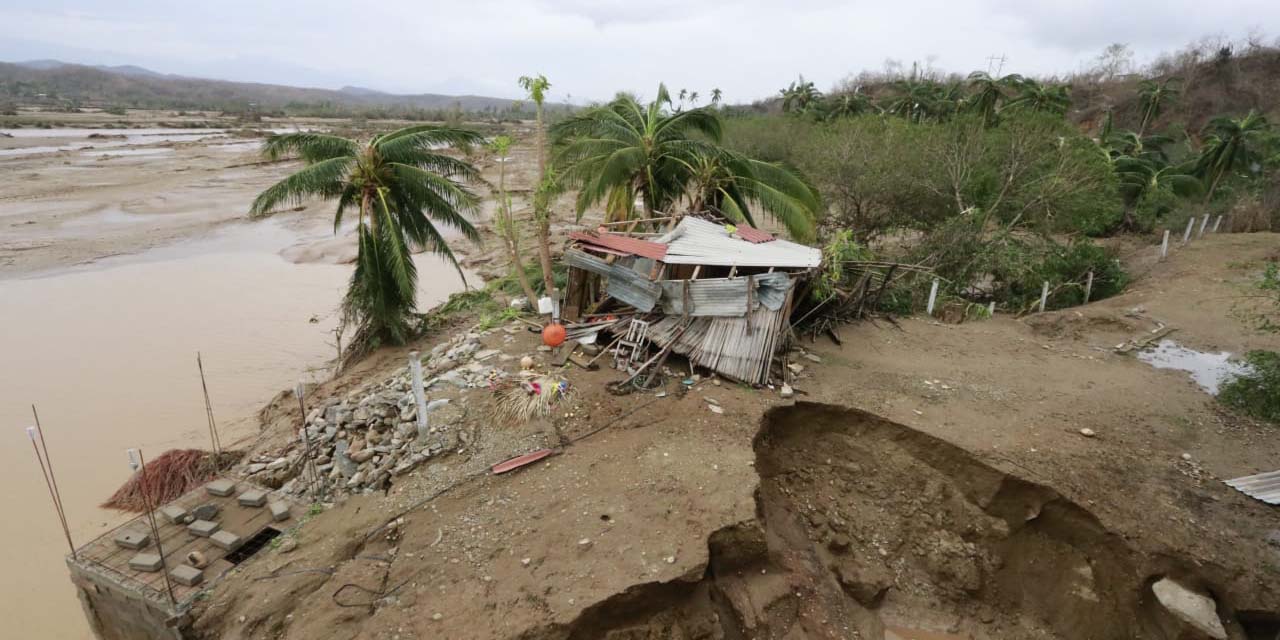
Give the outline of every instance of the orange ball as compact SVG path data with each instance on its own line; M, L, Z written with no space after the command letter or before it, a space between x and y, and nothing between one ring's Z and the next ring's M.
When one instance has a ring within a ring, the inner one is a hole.
M565 328L562 324L556 323L551 323L544 327L542 331L542 337L545 344L551 347L557 347L565 342L567 333Z

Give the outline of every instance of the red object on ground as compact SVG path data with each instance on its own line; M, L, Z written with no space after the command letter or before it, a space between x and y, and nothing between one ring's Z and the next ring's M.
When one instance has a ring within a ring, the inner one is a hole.
M493 474L501 474L541 460L548 457L554 453L551 449L541 449L500 463L490 468Z
M553 348L565 343L567 333L565 328L562 324L556 323L551 323L544 327L542 331L542 337L545 344Z
M754 244L758 244L772 241L776 239L772 234L755 228L744 226L737 227L735 234L740 239Z
M574 232L570 234L570 239L632 255L658 260L664 260L669 246L665 244L652 242L606 232Z

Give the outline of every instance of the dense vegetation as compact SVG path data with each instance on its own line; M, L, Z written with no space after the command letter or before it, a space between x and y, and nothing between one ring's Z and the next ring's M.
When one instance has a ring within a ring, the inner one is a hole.
M1227 228L1243 231L1280 228L1280 133L1266 117L1278 102L1258 99L1256 90L1232 105L1202 99L1207 85L1221 85L1234 70L1249 69L1251 76L1280 68L1280 51L1256 46L1236 63L1228 46L1210 58L1190 53L1163 58L1144 76L1125 73L1123 45L1115 45L1099 60L1099 69L1062 81L975 72L967 76L947 76L921 68L858 76L825 95L802 77L781 90L777 98L748 108L726 109L725 144L736 152L799 169L818 190L825 204L819 223L822 238L846 238L896 259L930 267L944 280L944 294L971 303L994 301L1009 311L1025 311L1038 298L1044 280L1052 284L1049 307L1079 304L1088 272L1094 272L1093 300L1120 291L1126 276L1098 237L1181 227L1191 215L1224 214ZM1207 117L1201 113L1206 102L1224 109ZM884 298L893 305L905 304L901 295ZM1203 126L1193 130L1187 120L1203 120Z
M1245 356L1250 371L1223 384L1219 397L1222 402L1254 417L1280 423L1280 352L1258 350L1250 352Z

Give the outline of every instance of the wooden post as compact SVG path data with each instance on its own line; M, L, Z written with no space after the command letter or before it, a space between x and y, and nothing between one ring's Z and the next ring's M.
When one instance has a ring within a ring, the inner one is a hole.
M1199 228L1198 232L1197 237L1202 237L1205 233L1210 217L1210 214L1205 214Z
M1044 312L1046 308L1047 299L1049 291L1049 281L1044 281L1042 288L1042 294L1040 298L1039 305L1039 311Z
M1212 233L1219 233L1219 228L1224 216L1220 214L1216 220L1212 228Z
M1188 221L1184 234L1182 241L1182 244L1185 245L1188 243L1194 226L1195 221L1195 217L1193 215Z
M421 361L419 352L415 350L410 352L409 356L412 390L417 411L416 421L417 435L419 442L424 442L428 435L427 407Z
M939 280L934 279L931 286L927 304L927 313L930 317L933 315L937 293L939 286Z
M1167 257L1167 253L1169 244L1170 232L1168 229L1164 229L1163 238L1160 256L1162 260Z
M1084 290L1084 303L1087 304L1089 303L1091 295L1091 291L1093 283L1094 275L1093 271L1088 271L1087 278Z

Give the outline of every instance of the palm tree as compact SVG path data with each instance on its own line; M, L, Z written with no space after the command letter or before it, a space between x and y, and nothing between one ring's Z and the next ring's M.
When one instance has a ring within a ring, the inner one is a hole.
M711 95L711 105L717 105L720 103L722 96L722 91L718 88L713 88Z
M546 93L552 86L544 75L540 74L534 76L521 76L518 80L519 85L525 89L530 99L534 101L536 108L536 134L539 188L543 190L548 179L546 163L544 114L544 102ZM554 291L553 269L550 251L550 214L548 198L536 198L534 212L539 261L543 273L544 289L550 296Z
M857 90L850 92L833 95L821 102L818 108L824 120L835 120L840 118L857 116L868 112L875 107L867 95Z
M505 166L510 159L508 155L512 142L510 136L500 135L493 138L490 146L497 156L499 167L498 193L500 198L495 214L496 227L506 246L511 267L528 301L533 305L537 299L526 272L519 242L520 238L511 207L511 200L505 186Z
M1248 166L1257 160L1256 146L1260 139L1269 128L1269 124L1263 115L1251 110L1244 118L1219 117L1212 119L1206 128L1207 136L1196 169L1201 178L1208 181L1209 186L1205 201L1210 202L1223 177L1235 169Z
M692 106L696 106L697 102L699 99L699 93L696 91L691 91L689 95L689 101Z
M943 120L957 109L961 92L958 84L945 86L940 83L914 73L893 83L896 94L885 107L886 112L903 117L912 123L922 123L929 119Z
M813 82L806 81L802 74L798 80L779 92L783 98L782 108L784 112L794 112L804 113L821 98L821 93L816 88Z
M1070 87L1066 85L1045 85L1030 79L1025 79L1021 84L1021 93L1006 103L1006 108L1013 110L1021 110L1050 113L1064 116L1070 107Z
M483 137L470 131L421 124L378 135L362 144L355 140L318 133L293 133L269 137L262 151L268 160L297 156L306 166L261 192L250 206L251 217L269 216L283 206L294 206L311 197L338 201L334 221L335 233L349 208L358 213L358 248L355 269L342 305L342 325L354 324L357 328L348 359L386 342L401 344L412 334L416 303L417 274L411 252L424 250L445 256L463 274L451 249L436 225L443 224L456 228L468 239L479 243L479 234L465 216L476 211L478 200L465 184L484 182L471 164L437 152L440 146L463 147L483 143Z
M1011 74L998 78L981 71L975 71L968 76L968 86L972 92L966 101L967 108L981 115L985 124L989 126L995 124L997 113L1000 107L1007 99L1005 88L1016 88L1024 82L1024 78L1017 74Z
M1171 77L1162 81L1144 80L1139 84L1139 99L1143 113L1138 135L1142 135L1147 127L1155 118L1159 116L1164 106L1176 100L1180 90L1176 85L1180 82L1180 78Z
M723 124L715 111L707 107L672 112L671 98L665 86L660 85L654 101L642 106L633 96L622 94L606 105L589 109L553 126L551 132L561 150L554 161L565 183L578 188L576 207L579 217L590 207L603 202L609 222L634 218L635 201L639 198L646 218L653 218L659 212L668 212L683 199L698 207L713 206L730 218L754 224L750 204L773 216L798 237L810 235L818 198L795 173L778 165L755 161L719 148Z
M1194 174L1194 166L1189 164L1171 165L1162 162L1158 159L1127 156L1121 156L1115 159L1114 167L1120 182L1120 188L1130 203L1135 203L1149 193L1157 191L1166 191L1181 196L1190 196L1202 190L1202 183Z

